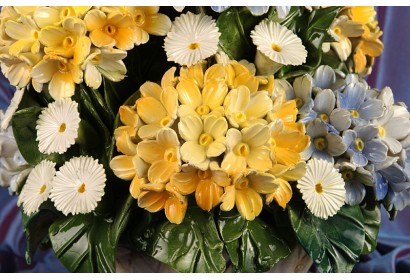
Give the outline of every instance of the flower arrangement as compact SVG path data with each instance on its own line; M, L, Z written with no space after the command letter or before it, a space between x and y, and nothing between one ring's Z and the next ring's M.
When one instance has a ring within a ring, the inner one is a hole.
M8 109L1 117L1 185L9 185L11 193L18 195L28 242L27 262L39 247L52 247L60 260L69 270L77 272L115 272L117 248L123 247L146 254L180 272L224 272L229 261L237 272L266 272L287 257L295 246L301 246L321 272L349 272L362 255L370 253L376 246L382 206L394 220L396 213L410 205L410 176L408 159L410 132L410 116L405 104L395 101L390 88L373 89L365 81L377 56L382 55L383 45L374 7L8 7L3 7L0 16L0 59L2 72L17 89Z

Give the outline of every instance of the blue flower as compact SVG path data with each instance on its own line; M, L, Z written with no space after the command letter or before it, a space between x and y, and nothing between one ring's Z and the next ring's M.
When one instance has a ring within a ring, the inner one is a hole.
M343 136L343 140L347 147L347 153L350 157L351 162L358 167L362 167L367 165L369 161L377 163L382 162L387 159L387 151L388 149L386 145L382 143L380 139L375 139L378 133L378 130L375 126L369 125L365 126L358 126L353 129L355 130L348 130L344 131Z
M259 16L263 15L267 13L270 7L271 6L247 6L247 8L251 13L254 16ZM281 19L285 18L288 14L290 10L290 6L276 6L276 10L278 14L278 17ZM218 13L220 13L226 10L232 6L211 6L212 10Z
M369 124L370 121L380 117L383 113L384 108L381 100L370 98L366 99L366 88L364 84L360 83L349 83L343 91L338 93L338 107L343 108L351 112L351 119L352 123L356 126Z

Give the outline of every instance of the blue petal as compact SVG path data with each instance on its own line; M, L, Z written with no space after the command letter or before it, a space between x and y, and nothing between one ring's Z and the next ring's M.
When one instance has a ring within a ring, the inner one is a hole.
M350 84L345 88L343 92L338 94L339 100L339 104L341 108L343 108L357 110L362 103L363 103L365 96L366 88L360 83L356 83L358 84Z
M381 174L387 179L389 183L401 183L405 181L406 181L406 176L403 169L402 168L399 164L395 163L385 169L381 170L380 171Z
M326 65L321 65L323 66L318 67L315 73L314 78L314 86L323 89L332 88L333 85L336 81L336 76L334 71L331 67Z
M285 18L288 14L290 10L291 6L276 6L276 8L278 15L279 19L281 19Z
M366 157L369 160L373 162L381 162L387 159L387 153L388 149L387 146L382 143L380 139L372 139L374 140L367 141L364 146L363 153Z
M345 202L350 205L355 206L353 205L358 205L363 200L366 193L366 191L364 185L357 181L353 180L349 181L346 181L345 184L346 193Z
M354 128L354 132L355 130L357 134L357 137L361 139L366 142L376 137L379 131L378 128L373 125L367 125L365 126L358 126Z
M410 188L410 182L394 183L389 182L389 185L392 190L392 191L396 192L400 192L402 191Z
M344 131L349 128L351 124L350 113L350 112L345 109L337 108L334 110L333 110L329 117L330 117L330 121L333 126L339 131Z
M248 10L250 11L252 15L256 16L260 16L268 12L269 8L269 6L247 6Z
M317 118L317 114L316 112L312 110L313 111L308 112L310 113L306 115L301 119L300 118L300 122L304 124L308 123L308 122L313 120Z
M347 130L343 132L343 137L342 135L343 141L347 147L350 147L355 139L357 138L357 133L353 130Z
M315 97L313 110L319 113L323 113L328 115L329 116L333 109L334 109L336 100L335 96L332 90L328 89L327 89L320 91Z
M230 7L231 6L211 6L211 9L216 12L219 13L223 12L224 11Z
M377 201L383 200L386 195L388 190L388 186L386 181L383 177L379 172L375 172L374 175L374 179L375 185L374 183L375 196Z
M351 162L358 167L362 167L367 165L368 161L367 159L362 153L353 151L351 158ZM350 151L352 151L351 149Z
M368 120L373 120L379 118L383 113L383 101L374 99L370 99L361 104L358 110L360 117L360 118L370 121Z
M323 151L315 150L313 154L312 153L312 158L321 159L325 160L333 164L334 163L334 159L333 156L329 155L327 152Z
M384 204L385 208L389 211L394 210L400 211L402 210L410 204L410 193L407 189L399 193L396 193L390 190L389 191L384 202Z

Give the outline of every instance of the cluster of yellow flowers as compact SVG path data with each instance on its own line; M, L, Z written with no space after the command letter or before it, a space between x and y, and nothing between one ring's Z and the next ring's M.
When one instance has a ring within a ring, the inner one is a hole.
M171 22L167 15L158 13L160 7L63 7L19 7L15 7L3 7L0 16L0 58L2 71L9 80L11 84L19 88L23 88L31 82L36 91L41 92L45 83L49 83L48 89L53 99L57 100L72 96L75 90L75 85L85 81L89 87L98 88L102 81L102 75L113 81L119 81L123 79L126 72L126 68L122 60L127 56L127 51L138 45L146 43L150 34L164 36L171 27Z
M160 85L150 82L144 83L140 88L141 97L131 106L122 106L119 111L121 121L124 125L117 128L115 134L117 148L122 154L113 158L109 166L119 178L132 181L130 185L130 192L138 201L139 206L151 212L156 212L165 209L166 216L172 223L182 223L189 202L186 196L195 193L196 204L204 210L208 211L220 204L221 210L228 211L236 207L244 219L253 220L261 212L264 200L268 204L275 200L283 209L292 197L292 189L288 181L295 181L302 177L306 168L306 164L299 155L310 143L309 136L305 134L305 125L296 122L297 109L295 100L286 101L284 90L275 85L273 76L255 76L246 66L235 61L211 65L208 69L201 63L181 68L179 77L175 77L175 68L169 69L163 77Z
M343 8L332 25L333 37L338 41L330 44L333 48L341 60L348 62L349 72L357 73L362 76L368 75L375 58L382 54L384 46L379 38L383 33L378 26L378 22L376 19L376 12L373 6L355 6Z

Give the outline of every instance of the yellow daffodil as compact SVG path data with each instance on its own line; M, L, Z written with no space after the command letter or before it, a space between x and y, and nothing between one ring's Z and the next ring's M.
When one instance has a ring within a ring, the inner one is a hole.
M168 220L173 223L179 224L183 221L186 211L188 204L186 197L178 193L170 183L166 184L145 184L141 186L142 190L138 198L138 206L147 210L148 211L153 213L165 209L165 214Z
M273 103L271 99L265 91L255 93L251 94L248 87L240 85L237 89L232 89L225 100L224 106L225 108L225 114L229 121L232 126L236 128L241 128L249 126L256 123L267 124L266 120L263 119L268 112L272 110Z
M278 204L278 205L285 209L288 202L291 200L292 196L292 188L289 183L285 180L279 178L274 181L277 185L278 186L275 190L275 191L271 193L266 195L266 204L270 204L274 199Z
M348 13L350 17L353 21L358 22L362 24L366 24L370 23L375 20L376 14L376 12L373 6L353 6L348 8Z
M225 192L221 198L221 210L226 211L231 211L235 205L236 207L243 218L247 220L253 220L261 213L263 206L263 202L260 194L274 193L278 186L273 175L265 173L259 173L254 171L247 174L241 173L237 174L233 179L233 184L225 188Z
M8 36L17 41L10 45L9 53L12 55L17 55L23 52L31 52L36 55L40 50L39 33L39 29L34 21L31 17L25 16L21 16L19 22L10 20L5 23L5 31Z
M99 88L102 82L102 75L112 81L117 82L122 80L125 76L127 70L125 65L122 60L127 56L127 52L122 50L111 48L103 48L101 49L93 48L89 56L85 60L82 66L84 73L84 79L87 85L92 88L97 89Z
M178 109L178 114L181 118L190 115L197 115L201 117L205 117L211 114L222 117L224 114L224 109L222 105L225 99L228 89L225 81L213 79L205 84L201 94L200 88L196 84L194 79L182 79L176 87L178 92L179 100L181 104Z
M81 19L71 17L65 19L62 23L62 27L49 26L42 29L39 36L40 41L44 46L45 54L56 55L69 59L71 64L77 65L81 64L90 52L91 41L88 36L86 36L87 29L84 23Z
M183 195L188 195L195 192L196 203L202 210L209 211L214 207L220 203L220 199L223 193L223 187L228 187L231 181L228 175L223 170L213 170L209 169L204 171L195 168L191 166L185 166L182 171L182 172L174 174L171 178L171 184L174 185L176 190Z
M301 123L296 122L297 118L298 111L295 99L287 101L286 98L285 92L281 92L275 100L273 105L273 109L267 114L267 120L270 122L278 120L281 120L285 128L288 129L298 131L303 134L305 134L305 125Z
M84 21L90 34L89 35L92 43L98 47L116 47L122 50L129 50L133 48L137 41L137 36L132 18L130 16L119 13L113 13L107 14L100 10L94 9L85 14Z
M272 162L270 158L270 150L266 145L270 137L269 128L267 125L255 124L240 131L233 128L229 129L226 135L226 139L227 151L221 164L221 168L231 175L234 175L240 172L244 172L247 167L264 172L269 170L272 166Z
M151 183L164 183L168 182L171 176L175 173L180 171L180 166L181 164L179 148L180 144L176 132L169 128L164 128L159 131L155 140L145 140L139 143L137 147L137 154L145 161L151 165L148 171L148 178Z
M226 66L227 76L227 83L230 89L231 88L237 88L241 85L246 86L252 94L258 90L259 84L259 80L253 75L252 75L246 67L236 61L230 61L230 63Z
M33 13L33 17L39 27L42 28L48 26L59 26L67 18L72 17L83 18L84 14L89 10L90 10L91 6L49 6L45 7L40 7L36 9Z
M209 167L211 157L212 158L220 156L225 150L225 136L228 126L225 118L212 115L208 116L203 120L199 117L195 115L191 115L181 119L178 126L180 135L186 142L181 147L181 156L184 161L202 170L207 170Z
M138 114L144 123L138 131L139 136L144 139L151 139L155 137L160 128L171 127L177 117L178 99L178 92L172 87L166 87L164 91L159 85L151 82L145 82L140 88L140 90L142 97L136 101L136 106Z
M74 95L75 89L75 84L82 83L83 73L79 65L75 65L71 63L64 58L59 56L53 55L44 55L43 60L33 67L32 72L32 77L35 82L42 84L50 82L48 87L51 97L55 100L70 97Z

